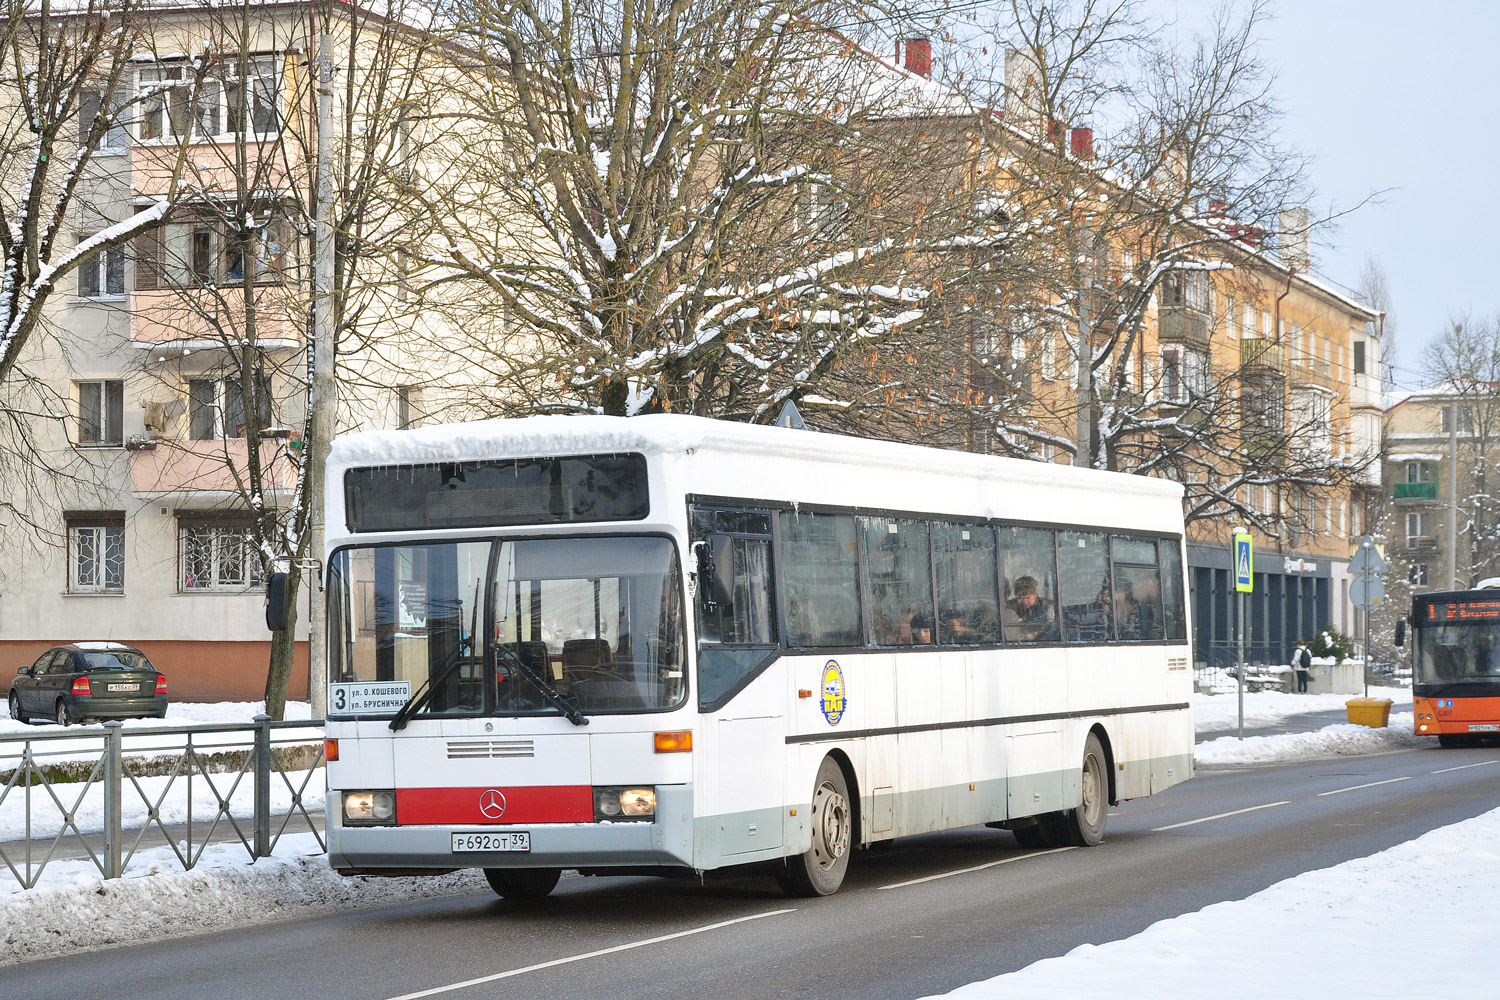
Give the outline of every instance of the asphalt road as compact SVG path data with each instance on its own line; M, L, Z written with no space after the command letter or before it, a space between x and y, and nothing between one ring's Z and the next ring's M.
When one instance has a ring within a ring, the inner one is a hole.
M787 900L768 879L682 882L643 878L565 878L549 900L523 906L482 894L444 898L34 963L0 971L0 998L241 998L245 996L381 1000L417 995L469 1000L500 998L684 997L912 998L940 993L1071 949L1128 936L1155 921L1223 900L1242 898L1288 876L1366 855L1500 805L1500 747L1444 750L1433 748L1366 757L1201 773L1185 785L1112 811L1107 842L1097 848L1046 853L1020 851L1008 834L981 828L901 840L893 849L860 854L840 894L821 900Z

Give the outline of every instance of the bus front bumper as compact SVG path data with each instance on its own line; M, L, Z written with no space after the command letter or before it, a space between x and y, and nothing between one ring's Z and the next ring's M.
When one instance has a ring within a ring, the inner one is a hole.
M328 857L335 870L374 873L384 869L406 871L425 869L558 867L565 868L591 868L690 867L692 863L692 799L690 786L657 786L657 809L654 821L619 822L458 825L344 826L336 808L327 810ZM453 851L453 833L504 833L527 832L531 843L529 851Z

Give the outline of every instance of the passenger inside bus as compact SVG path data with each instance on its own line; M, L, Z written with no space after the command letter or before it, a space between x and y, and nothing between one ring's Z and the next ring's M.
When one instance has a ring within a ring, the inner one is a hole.
M1004 620L1006 639L1014 641L1047 641L1057 638L1050 607L1040 594L1036 578L1028 575L1017 578L1014 583L1014 594L1006 603L1006 612Z

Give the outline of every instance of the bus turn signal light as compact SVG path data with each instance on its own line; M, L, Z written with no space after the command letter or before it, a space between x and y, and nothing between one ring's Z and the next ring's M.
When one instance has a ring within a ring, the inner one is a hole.
M692 731L670 731L668 732L655 732L654 737L654 748L656 753L692 752Z
M326 762L333 762L339 760L339 742L337 738L325 738L324 756Z

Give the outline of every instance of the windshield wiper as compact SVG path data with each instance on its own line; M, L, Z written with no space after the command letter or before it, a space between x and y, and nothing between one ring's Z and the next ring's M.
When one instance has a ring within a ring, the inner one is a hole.
M390 722L389 727L392 731L398 731L405 728L411 716L430 699L438 684L445 680L463 661L466 645L460 643L437 673L432 675L423 684L401 708Z
M586 726L590 721L582 714L569 698L553 687L544 677L528 664L513 650L500 646L496 649L500 656L526 678L576 726Z

